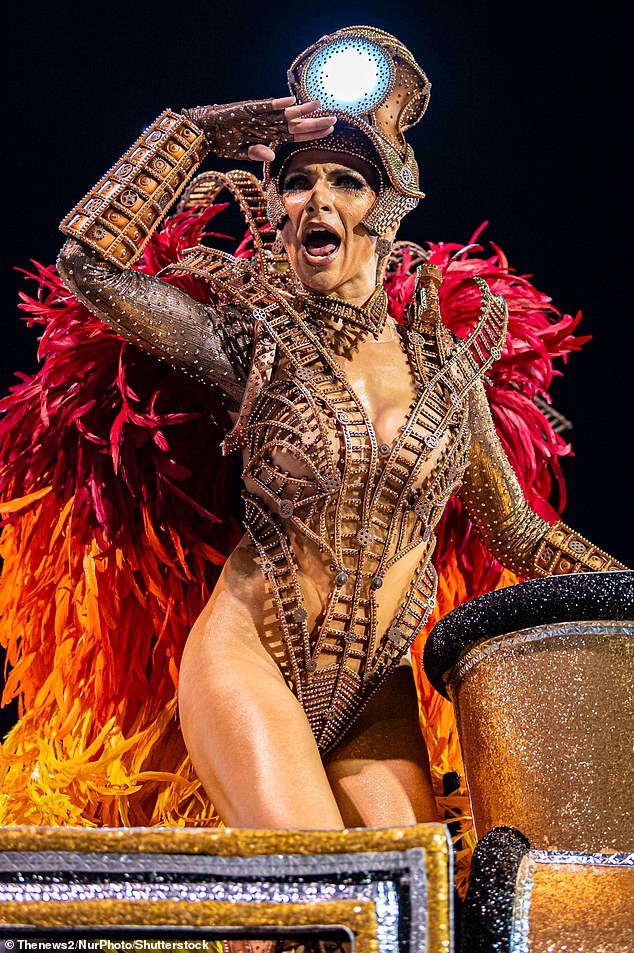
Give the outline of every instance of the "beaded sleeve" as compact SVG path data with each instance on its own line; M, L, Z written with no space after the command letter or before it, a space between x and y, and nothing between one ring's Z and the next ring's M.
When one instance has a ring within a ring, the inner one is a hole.
M67 240L56 264L65 284L82 303L105 323L132 343L194 377L219 386L226 395L228 410L238 410L248 373L253 336L252 320L234 308L214 309L196 301L184 292L158 279L130 269L123 270L103 260L74 240Z
M218 385L227 396L229 409L238 409L248 372L252 337L252 321L236 309L215 309L199 303L183 292L154 277L132 270L129 266L136 260L152 233L209 150L204 133L189 119L166 109L61 222L61 231L69 237L58 258L58 270L66 285L87 308L126 339L197 378Z
M588 571L601 571L626 568L560 522L551 525L536 514L526 500L516 475L505 454L494 426L483 385L479 383L472 390L470 396L470 421L472 437L469 466L464 476L460 494L470 516L475 523L488 549L502 564L522 577L529 577Z

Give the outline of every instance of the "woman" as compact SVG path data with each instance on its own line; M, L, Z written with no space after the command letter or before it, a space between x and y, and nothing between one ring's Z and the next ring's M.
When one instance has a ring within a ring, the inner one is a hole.
M437 583L431 562L435 527L451 494L458 492L493 555L521 576L615 568L618 564L560 523L551 526L530 510L497 438L480 380L502 349L506 328L504 303L481 282L482 310L475 330L463 341L454 341L439 320L437 268L422 268L405 328L390 318L380 279L399 220L420 198L417 166L402 131L422 118L430 86L409 52L395 38L371 28L348 28L320 41L295 60L288 77L295 98L164 113L64 221L62 229L69 237L58 262L65 283L94 313L140 346L222 389L237 424L224 444L243 451L247 533L228 561L209 603L192 630L183 658L179 686L182 727L195 769L224 821L233 826L310 828L401 825L437 818L427 760L420 748L416 699L410 668L400 662L434 604ZM204 248L194 249L177 268L207 281L215 303L209 307L156 280L127 269L208 150L221 155L267 161L268 215L286 250L291 271L269 268L264 258L252 266Z

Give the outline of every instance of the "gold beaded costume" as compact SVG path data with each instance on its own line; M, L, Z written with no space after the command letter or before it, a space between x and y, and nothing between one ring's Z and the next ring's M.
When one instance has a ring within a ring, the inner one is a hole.
M350 336L380 332L387 316L387 300L381 284L363 309L303 291L268 237L259 232L263 196L255 179L244 172L189 181L207 151L243 157L249 144L268 138L289 155L295 147L282 144L282 117L265 102L163 113L61 224L69 240L58 262L65 283L90 310L133 343L220 389L238 422L225 441L225 450L243 449L246 525L275 605L278 629L276 662L304 708L322 753L334 746L391 669L400 661L435 605L437 581L431 559L435 543L434 529L450 497L458 492L493 555L520 576L621 567L561 524L552 527L529 508L497 437L482 386L483 374L500 355L507 327L505 303L478 280L483 303L476 326L465 340L453 340L443 325L438 306L439 270L423 264L401 338L416 388L415 399L393 443L379 443L369 415L320 331L324 322L350 330ZM324 109L334 111L343 122L318 148L373 157L382 175L382 189L364 224L380 237L421 198L414 155L402 132L423 115L430 85L406 49L386 34L367 28L349 28L320 41L294 61L288 83L301 102L320 95ZM225 184L238 194L256 239L256 257L249 263L202 246L193 249L170 271L198 276L210 286L214 305L201 305L176 288L129 269L165 212L186 187L185 206ZM387 71L379 102L361 102L355 114L328 101L314 76L327 53L356 45ZM331 578L324 612L311 624L301 595L302 553L318 553ZM387 624L378 625L378 612L385 575L404 555L413 552L418 561L397 613ZM266 175L269 218L276 228L283 218L277 161ZM429 460L434 464L425 479L420 476Z
M243 451L246 527L258 556L254 579L273 604L274 660L303 706L322 753L335 745L383 679L411 647L423 728L441 815L462 821L457 880L464 884L469 851L468 806L452 707L425 682L417 663L426 623L479 592L517 578L493 564L460 511L461 499L490 552L521 577L614 568L620 565L555 520L554 509L531 509L547 497L550 484L518 463L521 486L496 434L487 397L520 338L528 310L514 307L527 292L502 261L493 272L481 258L468 262L437 245L431 265L420 247L407 245L422 266L407 286L405 322L395 329L412 384L412 400L389 443L342 366L342 349L381 332L396 299L389 268L403 248L390 252L391 228L421 197L416 162L402 132L424 114L430 85L406 49L392 37L366 27L344 30L315 44L294 62L288 82L302 103L319 96L325 112L339 117L334 131L318 148L361 157L377 173L378 197L363 221L380 258L375 291L362 309L302 288L268 225L282 224L284 163L311 143L290 143L283 112L264 101L162 113L61 224L68 238L56 271L38 266L39 293L24 310L43 327L41 368L0 404L0 515L5 523L0 541L0 637L10 669L2 701L18 698L20 719L0 748L0 823L88 826L217 825L221 821L194 774L176 717L178 669L185 640L242 533L221 483L229 481L217 448ZM254 255L249 261L198 245L223 188L237 198L249 228ZM377 89L339 107L320 72L333 53L361 55L376 67ZM272 142L277 156L260 182L248 171L194 174L208 152L244 158L253 142ZM571 341L576 319L564 317L555 326L543 295L530 287L549 359L577 345L549 346L552 339ZM531 363L507 451L530 412L539 374ZM307 597L307 563L321 573L323 609L316 617ZM483 273L509 304L509 332L501 361L507 317L505 303L483 280L464 282L463 277ZM403 588L395 612L385 605L398 573ZM470 321L456 320L455 286ZM533 421L532 447L549 439ZM180 196L180 215L164 218Z

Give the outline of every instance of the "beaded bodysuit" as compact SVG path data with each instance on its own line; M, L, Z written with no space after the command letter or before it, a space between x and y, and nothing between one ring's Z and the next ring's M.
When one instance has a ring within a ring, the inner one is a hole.
M244 475L256 484L258 493L246 493L246 522L260 554L261 566L274 590L287 656L282 668L306 712L321 749L327 749L339 739L363 703L408 649L435 605L436 577L431 561L434 544L433 529L467 465L469 444L466 395L482 370L464 367L466 348L448 358L448 341L437 322L418 321L419 330L404 334L409 363L416 383L416 399L393 445L379 444L368 413L309 323L282 321L267 328L287 362L283 373L262 392L252 409L245 435L250 456ZM332 586L323 616L312 633L308 628L287 529L288 525L317 544L330 560ZM383 632L377 626L377 604L386 571L415 547L420 558L399 611ZM277 446L303 462L311 475L299 479L272 465L270 453ZM488 297L486 324L504 335L504 306ZM440 450L438 461L425 480L420 477L430 456Z
M455 345L440 321L437 296L439 273L433 266L423 266L403 339L417 395L393 444L379 444L370 417L320 333L320 310L354 322L356 310L336 300L304 297L302 311L243 265L240 286L236 287L236 264L205 248L192 252L178 268L207 278L217 292L229 293L242 310L251 307L259 341L254 360L259 388L226 444L245 447L245 521L274 598L283 649L276 661L305 710L320 748L327 751L341 736L364 703L406 651L434 607L437 581L431 559L435 542L433 529L469 463L468 393L498 354L507 328L504 300L492 295L482 281L483 307L476 327L468 339ZM310 630L291 535L313 543L324 555L332 577L324 612ZM399 611L383 631L377 626L378 602L386 571L412 550L418 551L418 566ZM387 297L379 288L367 307L385 316ZM296 465L291 468L274 463L280 451Z
M299 289L262 232L265 202L256 179L246 173L200 176L189 188L181 207L213 200L222 186L236 194L253 236L256 254L252 263L201 246L191 250L171 272L184 271L207 282L213 304L203 305L163 281L117 265L120 252L126 266L194 171L192 138L183 119L158 117L161 130L168 122L170 141L133 147L66 219L62 230L71 237L57 263L66 284L89 309L134 343L191 374L221 387L227 406L237 414L237 424L225 441L226 450L245 450L245 522L274 602L280 649L274 658L305 711L322 752L334 746L388 673L404 655L435 604L437 582L431 559L435 544L434 529L450 496L458 490L491 553L521 576L622 567L560 523L551 527L530 509L496 435L480 379L500 353L506 330L506 305L478 278L483 303L475 328L467 339L454 341L442 324L438 306L439 270L424 264L401 337L416 393L404 423L391 444L379 444L371 419L319 329L323 319L380 328L388 303L380 285L362 312L336 299L312 297ZM298 549L319 551L330 575L322 611L311 624L302 593ZM387 572L404 557L417 561L395 616L379 625L381 589ZM164 176L158 188L148 178Z

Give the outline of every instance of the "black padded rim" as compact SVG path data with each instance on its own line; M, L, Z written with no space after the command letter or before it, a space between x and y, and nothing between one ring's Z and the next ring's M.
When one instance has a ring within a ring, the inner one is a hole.
M454 665L463 650L473 643L531 627L553 623L605 620L621 621L634 619L634 571L612 571L604 573L579 573L534 579L488 593L466 602L449 613L435 625L425 645L423 663L428 679L437 691L447 697L444 676Z
M513 912L517 874L521 860L529 852L530 843L522 833L511 827L497 827L487 833L477 845L473 856L468 889L462 913L460 953L506 953L510 948Z

